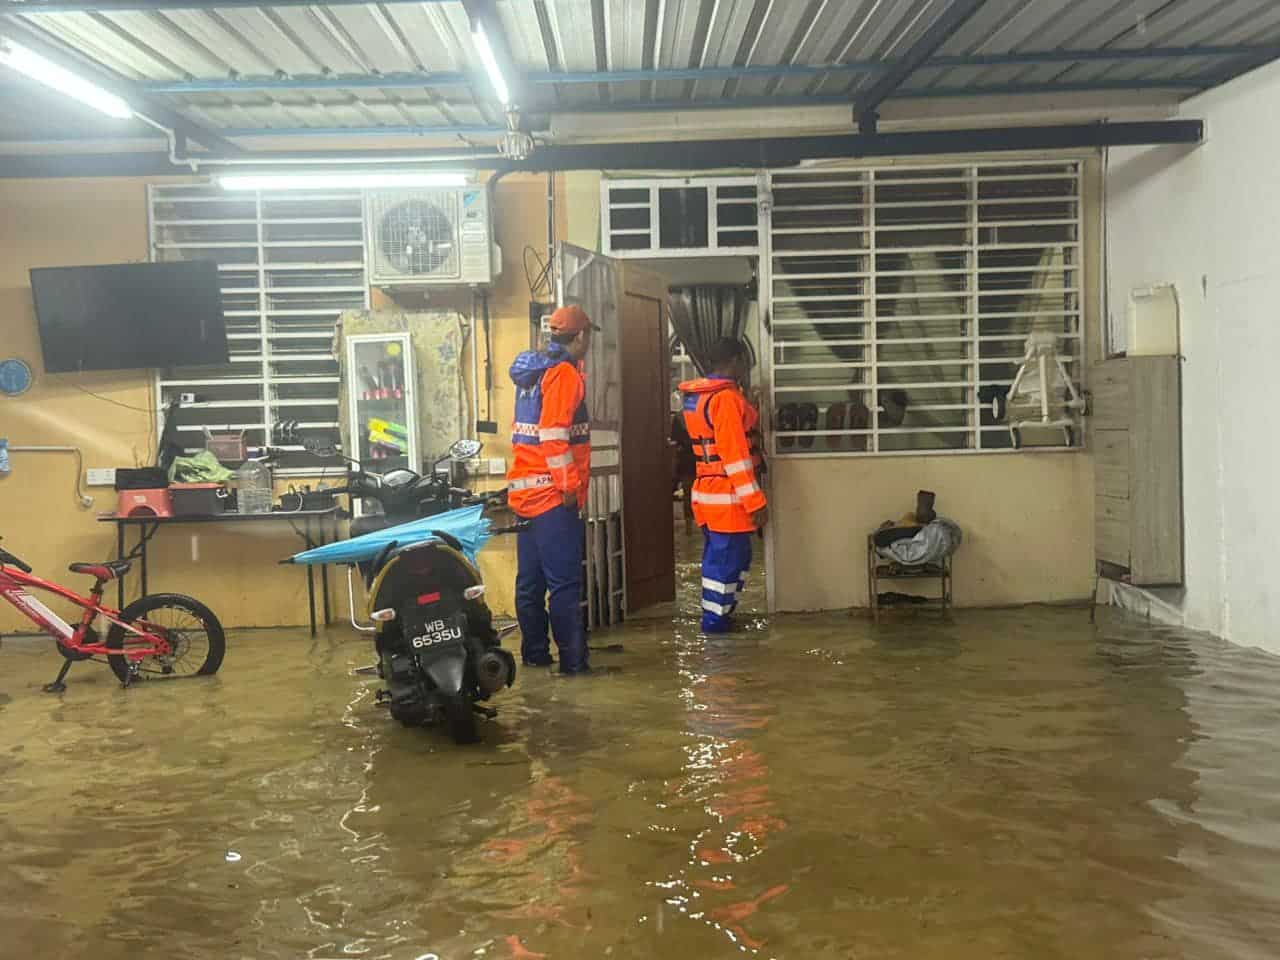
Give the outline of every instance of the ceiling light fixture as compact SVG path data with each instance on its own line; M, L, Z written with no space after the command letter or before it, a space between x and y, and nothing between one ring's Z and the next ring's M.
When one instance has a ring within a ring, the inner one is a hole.
M461 172L401 173L390 172L378 173L351 172L347 173L251 174L218 176L218 183L223 189L232 191L265 190L286 190L427 187L458 187L467 185L468 176Z
M0 39L0 63L41 83L62 94L80 101L112 117L119 119L131 119L135 112L126 101L65 69L42 56L12 41Z
M510 106L510 91L506 80L502 73L482 22L477 21L473 24L472 35L481 60L484 66L491 84L499 100L504 107Z

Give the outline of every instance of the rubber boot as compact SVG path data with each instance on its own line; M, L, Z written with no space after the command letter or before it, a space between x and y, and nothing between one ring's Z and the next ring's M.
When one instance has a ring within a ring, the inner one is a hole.
M917 523L923 525L933 522L936 518L934 507L936 496L932 491L920 490L917 494L917 503L915 513Z

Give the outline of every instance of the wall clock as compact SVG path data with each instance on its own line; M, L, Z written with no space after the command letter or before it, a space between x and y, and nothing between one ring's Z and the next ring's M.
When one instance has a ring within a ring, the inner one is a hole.
M22 360L17 358L0 359L0 393L9 397L21 395L29 389L33 381L33 375L30 366Z

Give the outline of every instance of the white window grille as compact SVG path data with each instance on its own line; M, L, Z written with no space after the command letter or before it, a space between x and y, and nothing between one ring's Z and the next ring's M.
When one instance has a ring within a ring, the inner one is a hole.
M601 189L602 230L604 253L621 258L665 258L756 254L759 250L758 182L755 176L743 177L640 179L603 179Z
M339 421L339 372L331 351L336 320L342 311L368 307L361 193L357 191L298 194L227 193L216 187L199 185L159 186L149 187L152 258L157 261L216 260L219 265L230 356L228 366L160 371L157 388L162 405L178 393L195 393L197 402L183 405L179 415L180 440L189 448L203 447L205 427L215 432L245 432L249 445L272 444L286 451L281 466L287 469L330 469L338 463L321 463L296 444L273 444L273 426L286 422L296 423L298 435L335 436Z
M768 299L771 339L772 445L774 455L934 453L971 453L1011 449L1010 432L991 414L991 393L1012 384L1031 330L1056 331L1067 368L1078 382L1083 359L1081 169L1077 160L807 170L771 172L767 252L762 254L762 289Z

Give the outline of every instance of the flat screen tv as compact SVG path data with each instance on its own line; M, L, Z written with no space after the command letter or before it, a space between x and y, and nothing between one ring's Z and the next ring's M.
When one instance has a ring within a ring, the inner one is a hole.
M149 263L31 269L30 275L45 368L52 373L98 370L193 366L228 363L228 354L217 264L208 260L178 263Z

